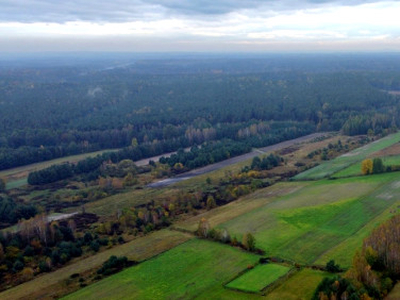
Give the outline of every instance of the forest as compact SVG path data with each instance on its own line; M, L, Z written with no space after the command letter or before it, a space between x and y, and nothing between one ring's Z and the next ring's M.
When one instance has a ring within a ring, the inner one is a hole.
M39 62L8 66L11 62L0 68L0 170L75 154L105 149L123 148L137 145L156 148L152 153L138 154L137 159L202 144L206 142L227 139L244 143L251 147L269 145L268 141L276 130L290 130L294 127L302 129L304 134L314 131L335 131L340 130L349 135L366 134L370 130L379 135L386 129L399 126L397 96L386 91L400 90L400 66L379 55L363 56L291 55L282 56L276 55L249 57L207 58L202 57L158 59L123 56L108 60L92 59L85 63L80 61L74 63L72 58L65 58L57 63L52 60L38 67ZM365 61L372 61L370 68L365 70Z

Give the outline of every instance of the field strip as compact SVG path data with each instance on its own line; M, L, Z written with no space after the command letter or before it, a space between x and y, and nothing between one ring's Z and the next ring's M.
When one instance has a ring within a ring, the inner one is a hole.
M125 244L110 249L68 265L51 273L47 273L32 280L0 293L0 299L7 300L41 298L51 293L49 287L58 285L75 273L80 273L97 268L112 255L121 256L127 256L129 260L143 261L155 256L179 245L189 240L192 236L179 232L164 229L153 233L141 238L139 238ZM57 288L53 293L57 294Z
M333 248L328 249L317 258L314 262L317 265L323 265L330 260L333 259L343 267L346 268L350 266L351 264L352 257L346 257L346 259L341 259L340 253L349 253L349 251L356 249L361 249L363 239L367 237L372 230L388 219L393 216L395 211L399 212L400 199L394 203L372 219L362 227Z

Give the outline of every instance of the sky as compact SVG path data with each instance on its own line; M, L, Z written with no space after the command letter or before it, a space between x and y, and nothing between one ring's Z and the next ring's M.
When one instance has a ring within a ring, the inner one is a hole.
M5 52L80 51L168 52L178 51L199 52L259 52L334 51L400 51L400 1L318 0L283 0L279 1L263 0L87 0L0 0L0 51Z

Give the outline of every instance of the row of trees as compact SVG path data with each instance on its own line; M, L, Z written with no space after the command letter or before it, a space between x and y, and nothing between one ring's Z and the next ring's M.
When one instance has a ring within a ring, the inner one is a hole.
M398 165L391 165L385 166L381 158L377 157L379 158L367 159L363 160L361 164L361 171L363 175L377 174L387 172L396 171L400 170L400 166Z
M167 158L163 157L160 158L160 163L175 167L174 172L181 172L188 169L196 168L227 159L250 151L252 147L257 147L270 145L284 140L298 137L311 132L310 126L287 127L288 123L274 125L275 129L268 134L261 136L253 136L244 141L237 141L226 139L218 141L204 143L201 147L193 146L191 150L186 152L182 148L176 153ZM104 162L110 161L114 164L126 159L133 160L138 160L142 158L156 156L165 152L164 142L158 142L144 145L138 145L124 148L118 151L104 153L95 157L89 157L79 162L75 165L71 164L54 165L48 168L42 170L31 172L28 177L28 183L32 185L40 185L55 182L76 175L92 172L102 166ZM179 140L175 140L174 145L180 145Z

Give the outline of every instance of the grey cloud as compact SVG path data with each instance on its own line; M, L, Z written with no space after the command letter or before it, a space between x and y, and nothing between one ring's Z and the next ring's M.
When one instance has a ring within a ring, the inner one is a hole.
M117 22L121 22L141 20L151 20L174 16L181 16L214 17L243 9L258 10L271 10L275 11L290 10L319 6L328 4L345 5L356 5L368 2L380 2L380 0L371 1L351 0L347 1L341 0L303 0L301 1L289 0L280 1L268 0L261 1L257 0L110 0L106 1L102 0L66 0L62 1L50 0L0 0L0 22L8 21L23 22L27 23L34 22L52 22L63 23L69 21Z

